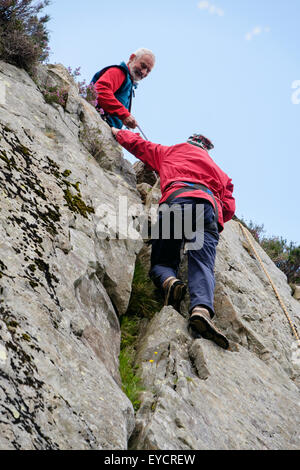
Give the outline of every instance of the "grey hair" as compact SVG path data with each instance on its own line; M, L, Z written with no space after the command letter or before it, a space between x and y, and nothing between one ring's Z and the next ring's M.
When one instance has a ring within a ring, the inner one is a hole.
M150 55L153 59L155 63L155 61L156 59L154 53L150 50L145 48L141 48L134 52L134 54L137 59L143 56L144 55Z

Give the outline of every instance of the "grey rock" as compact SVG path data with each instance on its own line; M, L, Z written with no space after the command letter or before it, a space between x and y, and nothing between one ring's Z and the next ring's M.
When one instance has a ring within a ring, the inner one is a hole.
M136 427L130 442L131 447L137 449L192 450L283 449L296 450L299 446L299 393L296 386L283 371L277 371L241 345L238 352L224 351L213 343L203 339L194 340L188 333L186 320L170 307L166 307L154 317L140 343L137 360L140 365L143 381L148 391L142 398L142 404L136 418Z
M293 345L297 343L285 314L266 275L255 257L237 222L231 221L225 227L220 239L216 264L216 281L215 304L217 322L230 339L237 342L255 354L269 365L283 369L298 386L300 385L300 362L295 364L292 360ZM291 289L283 272L279 270L260 246L249 233L250 238L264 266L272 280L288 312L291 320L299 331L300 325L300 309L299 304L291 295Z
M293 296L296 300L300 301L300 287L299 285L295 285L294 287L294 291Z
M152 186L156 183L157 177L155 173L151 168L140 161L134 163L133 167L136 175L138 185L139 184L146 183Z
M5 101L0 104L0 138L1 192L0 215L1 222L0 265L1 300L0 309L0 391L0 449L126 449L128 440L134 426L134 414L132 405L121 389L118 359L120 344L120 328L117 314L125 313L129 301L135 258L142 245L141 239L133 241L113 239L114 232L107 219L107 232L101 237L99 225L103 215L103 208L108 207L112 213L118 213L118 195L127 198L129 205L140 204L140 198L135 186L135 176L130 164L124 161L121 150L113 138L109 129L94 109L79 96L77 86L63 66L40 67L36 85L24 71L0 62L0 78L6 87ZM68 88L68 98L65 111L61 106L47 104L39 89L46 85ZM89 153L81 138L95 128L101 136L102 158Z
M140 194L143 204L145 204L147 196L151 190L153 188L147 183L139 183L141 184L137 184L137 188Z
M203 339L194 339L187 327L189 298L182 304L181 315L170 307L166 307L153 318L140 339L137 358L143 383L148 392L141 395L142 405L136 416L136 426L130 441L131 448L142 449L194 450L209 449L297 449L300 443L299 428L299 397L300 349L278 300L266 276L238 224L232 221L226 224L219 243L215 268L216 284L215 297L216 325L229 337L230 351L224 351L213 343ZM299 331L300 323L300 306L293 298L285 276L274 264L249 233L250 238L289 313L292 322ZM145 246L139 255L144 264L150 266L150 248ZM187 281L187 258L183 256L180 276ZM147 197L151 201L151 192Z

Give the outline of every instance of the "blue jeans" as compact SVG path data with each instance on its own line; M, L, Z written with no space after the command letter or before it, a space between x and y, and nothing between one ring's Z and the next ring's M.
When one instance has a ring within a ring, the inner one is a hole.
M188 285L190 297L190 313L195 306L202 306L208 309L212 317L214 316L214 292L215 286L214 269L216 253L216 249L219 239L219 235L217 225L214 221L215 217L215 213L211 204L205 200L194 198L179 198L173 200L169 205L172 208L175 204L180 210L176 212L183 214L186 210L192 213L194 236L202 240L201 246L190 244L188 250ZM149 273L152 280L157 287L161 288L164 281L171 276L177 277L180 261L180 253L182 245L191 239L186 237L186 233L182 229L182 236L179 240L173 233L174 224L176 224L175 217L171 219L171 233L169 239L163 239L160 226L159 239L152 240L151 268ZM198 218L202 216L204 224L204 239L202 234L196 232L202 229L196 222L197 214L197 205L200 210L199 203L203 209L198 212ZM158 223L162 223L164 214L159 212ZM183 218L181 214L181 221L183 225Z

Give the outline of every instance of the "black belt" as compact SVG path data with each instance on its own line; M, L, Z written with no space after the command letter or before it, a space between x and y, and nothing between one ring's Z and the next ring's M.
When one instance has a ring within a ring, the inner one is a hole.
M211 190L204 185L203 185L199 183L179 182L174 182L169 185L168 185L166 189L170 187L175 184L185 184L186 186L177 190L176 190L170 194L170 195L164 203L168 204L172 201L179 195L185 192L190 192L193 190L201 190L206 193L210 195L213 199L215 208L215 222L218 223L218 208L216 200L214 195ZM190 185L189 187L187 186Z

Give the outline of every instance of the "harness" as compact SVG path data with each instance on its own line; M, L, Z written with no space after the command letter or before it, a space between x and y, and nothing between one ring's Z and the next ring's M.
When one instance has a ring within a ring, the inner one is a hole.
M212 191L204 185L199 183L194 183L177 181L169 184L166 188L167 189L171 187L176 184L183 184L186 186L172 192L164 203L168 204L174 200L177 196L185 192L191 192L191 188L196 190L200 190L208 194L213 198L214 204L215 215L214 220L206 229L210 229L212 228L212 224L217 226L218 228L218 223L219 215L217 203L214 195Z

